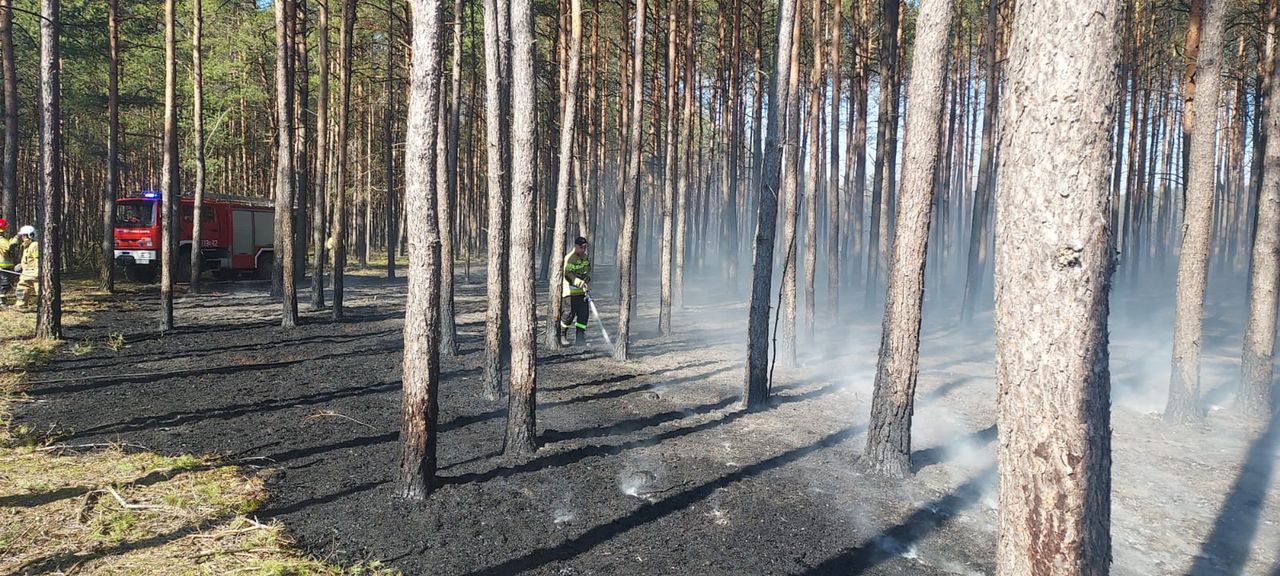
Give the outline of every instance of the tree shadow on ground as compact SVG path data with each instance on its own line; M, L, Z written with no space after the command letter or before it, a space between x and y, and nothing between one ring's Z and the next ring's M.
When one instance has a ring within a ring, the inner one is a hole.
M616 444L582 446L565 451L537 456L531 460L510 467L499 467L483 472L439 477L440 484L466 484L483 482L548 468L562 467L592 457L613 456L632 449L656 445L664 441L685 436L735 422L751 413L742 409L695 425L675 428L661 433ZM786 395L776 395L771 401L773 406L814 399L836 391L835 385L828 385L802 394ZM696 415L701 408L704 413L717 410L708 406L730 405L737 397L698 407L680 413L682 418ZM656 416L668 417L661 414Z
M34 559L16 570L11 574L18 575L60 573L64 570L82 566L92 561L136 550L162 546L200 532L230 519L229 514L187 524L170 532L134 541L125 541L115 545L101 547L86 554L81 554L74 551L61 551L42 558Z
M858 434L862 427L854 427L830 434L810 445L786 451L778 455L745 467L698 486L690 488L659 501L645 504L631 514L608 523L595 526L578 536L553 547L535 550L523 556L509 560L500 564L472 572L472 576L498 576L541 567L553 562L567 560L584 553L633 529L681 511L709 497L717 490L739 481L757 476L766 472L786 465L817 451L831 447Z
M70 382L62 385L41 387L39 381L29 383L37 386L27 393L31 396L45 396L88 391L125 384L145 384L168 379L207 375L225 375L283 368L303 363L342 358L394 352L402 349L402 342L396 341L360 349L303 358L296 358L267 362L236 364L220 366L204 366L181 370L129 374L107 375L100 377L87 376L83 378L75 378Z
M0 508L7 507L37 507L70 498L81 496L95 489L89 486L71 486L43 492L13 495L0 497ZM222 466L223 464L214 463L175 469L156 470L128 482L117 484L132 487L145 487L169 480L182 474L206 471Z
M995 468L991 467L964 483L948 494L923 506L898 524L868 539L861 545L839 554L804 572L802 576L842 576L861 573L909 551L911 547L938 529L944 526L965 509L980 500L986 489L995 482Z
M1267 425L1249 447L1239 472L1223 504L1212 530L1203 543L1187 576L1235 575L1243 574L1261 518L1275 464L1277 447L1280 442L1280 417L1274 412L1270 417Z
M274 351L290 347L320 344L344 344L372 340L380 341L401 334L401 329L387 330L356 334L334 335L318 334L295 338L272 340L268 343L255 342L208 348L203 348L188 354L165 354L161 359L166 361L191 360L199 360L214 354L260 350L265 346L270 346ZM124 355L118 353L82 360L73 358L58 362L54 369L43 371L59 373L68 370L84 370L106 368L125 365L130 366L139 361L153 361L158 360L154 351L143 351ZM101 360L100 362L90 363L95 360Z

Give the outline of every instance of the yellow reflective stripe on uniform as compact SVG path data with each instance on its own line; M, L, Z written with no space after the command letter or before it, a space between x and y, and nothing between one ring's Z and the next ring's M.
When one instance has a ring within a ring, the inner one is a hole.
M586 329L587 325L583 323L575 323L575 327L578 329Z

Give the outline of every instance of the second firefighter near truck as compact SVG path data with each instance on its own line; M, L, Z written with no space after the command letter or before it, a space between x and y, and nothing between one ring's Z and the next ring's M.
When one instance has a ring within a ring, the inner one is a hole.
M590 261L587 255L588 241L583 237L577 237L574 242L574 249L565 256L563 263L562 297L564 301L560 321L560 344L569 347L568 332L570 328L575 328L575 338L573 345L584 345L587 325L590 315L590 309L586 299L589 288L591 269Z

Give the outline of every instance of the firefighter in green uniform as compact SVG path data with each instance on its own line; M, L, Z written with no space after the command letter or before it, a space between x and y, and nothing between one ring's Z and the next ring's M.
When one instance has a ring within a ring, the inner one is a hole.
M574 249L564 257L563 266L562 299L563 297L562 314L560 320L560 340L562 345L569 346L568 332L571 327L575 329L576 335L574 345L585 344L585 335L590 313L587 297L590 279L591 267L587 252L588 241L584 238L579 236L574 242Z
M12 303L18 277L15 269L20 253L20 246L18 240L7 236L7 221L0 217L0 306L4 306Z

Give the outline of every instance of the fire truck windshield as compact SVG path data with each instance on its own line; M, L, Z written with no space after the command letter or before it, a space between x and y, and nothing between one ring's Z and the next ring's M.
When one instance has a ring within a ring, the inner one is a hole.
M148 200L144 201L117 202L116 207L115 225L122 228L139 227L150 227L154 224L155 206L155 201Z

